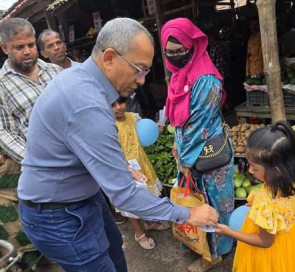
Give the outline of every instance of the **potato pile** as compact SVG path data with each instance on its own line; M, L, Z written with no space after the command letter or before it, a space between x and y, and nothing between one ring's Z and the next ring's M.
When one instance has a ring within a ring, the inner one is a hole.
M260 125L256 124L255 125L253 124L243 123L245 124L240 124L231 128L231 132L233 144L235 152L235 155L245 155L245 151L247 140L250 134L255 130L261 127L265 127L264 123Z

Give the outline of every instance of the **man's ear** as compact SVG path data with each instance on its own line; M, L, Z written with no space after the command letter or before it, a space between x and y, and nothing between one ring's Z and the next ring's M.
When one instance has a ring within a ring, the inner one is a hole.
M7 55L8 55L7 43L1 42L0 45L3 52Z
M48 57L47 53L43 50L41 50L40 53L43 57L47 59Z
M109 49L106 49L103 53L101 60L102 60L102 64L105 69L109 71L112 67L114 63L114 61L117 56L116 52L111 48L107 48Z

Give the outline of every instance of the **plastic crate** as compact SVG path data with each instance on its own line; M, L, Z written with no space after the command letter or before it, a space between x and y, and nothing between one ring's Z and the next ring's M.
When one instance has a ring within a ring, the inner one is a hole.
M283 89L283 95L284 103L285 107L295 107L295 95L289 91L285 89Z
M269 107L269 102L268 93L263 91L255 90L251 91L246 91L246 105L249 106L255 106L259 107L263 106L265 107Z
M246 91L246 102L247 106L255 106L259 107L263 106L265 107L269 107L269 100L268 93L263 91L255 90L253 91ZM295 94L293 94L293 92L286 89L283 89L283 95L284 103L285 107L295 107Z

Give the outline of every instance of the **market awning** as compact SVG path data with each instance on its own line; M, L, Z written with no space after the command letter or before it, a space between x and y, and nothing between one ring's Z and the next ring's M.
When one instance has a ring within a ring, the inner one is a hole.
M67 9L75 3L78 1L76 0L56 0L49 5L48 6L46 10L52 13L55 13L57 11L62 11Z
M45 10L51 11L57 8L70 1L72 0L55 0L54 2L47 6L49 7Z

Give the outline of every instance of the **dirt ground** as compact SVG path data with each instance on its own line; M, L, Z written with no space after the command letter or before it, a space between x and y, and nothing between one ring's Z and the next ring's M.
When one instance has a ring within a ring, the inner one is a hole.
M127 222L119 226L124 240L123 248L126 256L129 272L187 272L187 266L195 260L198 256L188 249L182 249L178 241L175 240L172 236L171 230L159 231L150 231L148 234L156 241L156 247L151 250L145 250L140 247L134 239L134 233L130 223ZM232 252L226 256L222 262L210 270L210 272L230 272L233 258L233 252ZM62 272L65 271L56 265L44 265L36 268L35 272Z

